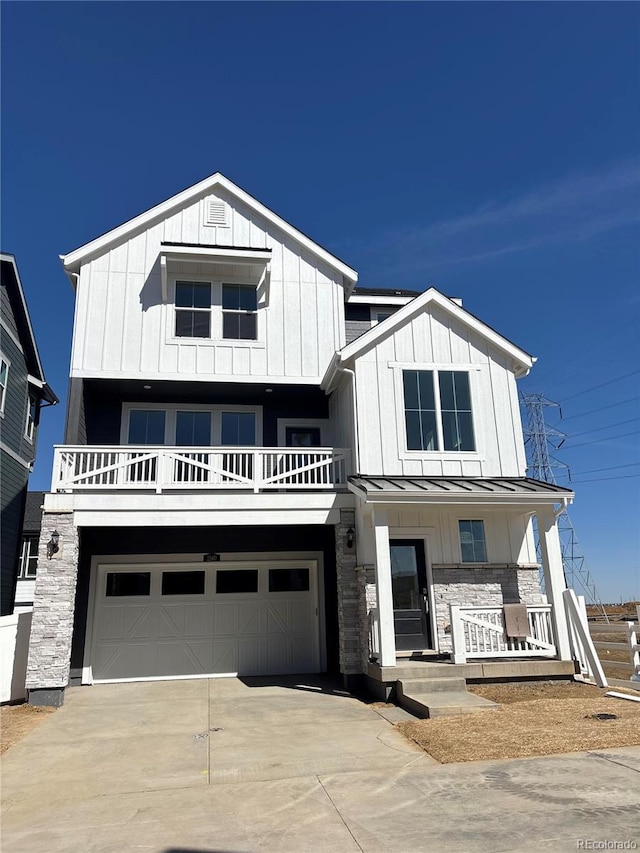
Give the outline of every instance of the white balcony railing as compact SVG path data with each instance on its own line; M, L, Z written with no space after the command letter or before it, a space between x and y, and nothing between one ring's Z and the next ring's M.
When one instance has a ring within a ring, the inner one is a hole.
M529 635L522 639L513 639L508 637L505 630L504 613L502 607L463 607L450 604L450 613L452 644L452 659L454 663L463 663L468 659L498 659L524 657L556 657L556 648L554 638L551 605L527 605Z
M349 471L349 450L333 448L308 448L205 447L133 446L98 447L94 446L55 446L51 492L142 490L153 490L158 493L168 490L247 490L257 492L268 490L333 490L345 488Z

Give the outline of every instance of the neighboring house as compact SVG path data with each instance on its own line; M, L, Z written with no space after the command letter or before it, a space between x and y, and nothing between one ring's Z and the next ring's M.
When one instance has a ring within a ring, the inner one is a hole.
M9 254L1 254L0 412L1 450L1 604L0 615L10 615L13 610L21 543L21 535L28 480L36 454L37 434L41 408L59 402L46 381L40 360L15 257Z
M42 519L42 513L45 492L39 491L27 491L20 548L14 612L18 612L32 608L34 599L36 571L37 571L39 542Z
M572 492L524 478L526 465L516 383L534 364L531 356L438 291L356 289L355 271L218 173L61 258L77 293L65 444L55 449L52 494L46 494L27 679L31 702L58 704L67 684L236 674L265 675L330 671L351 680L392 667L402 654L448 654L461 631L454 607L525 603L544 623L545 655L570 660L567 627L560 596L564 582L554 511L572 498ZM538 520L549 606L540 592L532 516ZM516 654L529 655L529 637Z

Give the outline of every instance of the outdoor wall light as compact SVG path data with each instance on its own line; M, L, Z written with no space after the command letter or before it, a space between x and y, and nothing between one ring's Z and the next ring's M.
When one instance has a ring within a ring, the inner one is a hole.
M354 544L354 530L351 526L347 531L346 538L346 544L348 548L352 548Z
M51 534L51 538L47 544L47 549L46 551L47 557L50 561L52 559L53 555L59 551L59 535L58 531L54 529Z

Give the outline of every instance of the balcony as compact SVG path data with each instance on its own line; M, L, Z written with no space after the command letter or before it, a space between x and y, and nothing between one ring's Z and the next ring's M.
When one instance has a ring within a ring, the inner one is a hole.
M152 491L156 493L194 491L249 491L255 493L280 490L323 491L345 491L350 469L350 453L347 449L314 447L308 449L290 448L222 447L113 446L55 446L51 491L68 493L83 492Z

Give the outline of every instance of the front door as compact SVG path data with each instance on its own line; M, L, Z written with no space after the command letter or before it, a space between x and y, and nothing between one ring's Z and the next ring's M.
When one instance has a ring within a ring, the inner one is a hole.
M416 651L431 648L430 628L427 615L428 605L428 595L424 544L423 540L391 540L390 546L392 586L396 651Z

